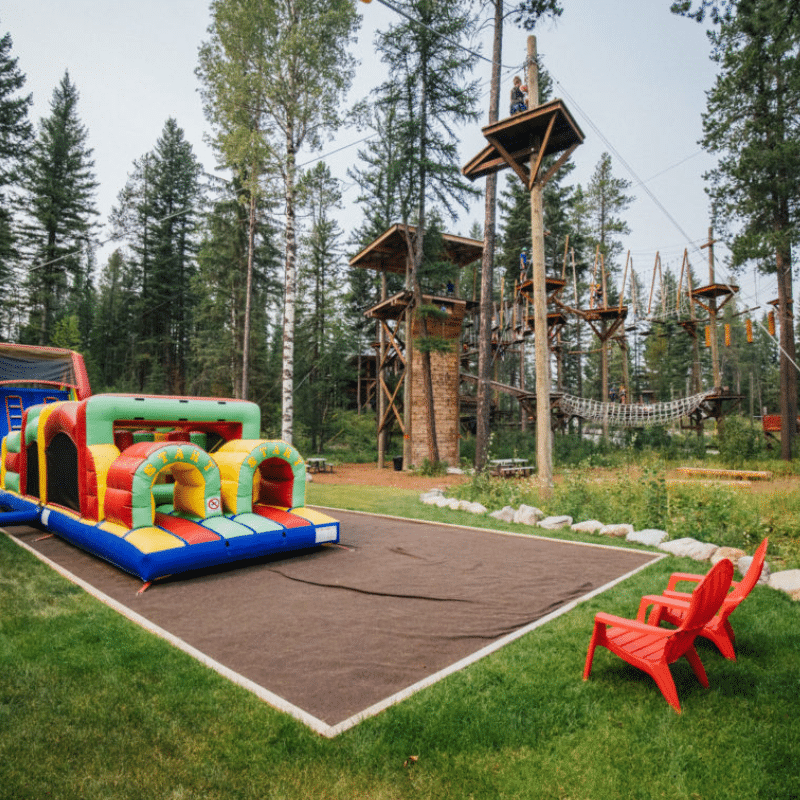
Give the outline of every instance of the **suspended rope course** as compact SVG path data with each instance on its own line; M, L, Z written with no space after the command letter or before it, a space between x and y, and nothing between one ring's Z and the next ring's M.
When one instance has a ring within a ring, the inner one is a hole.
M708 397L715 394L715 390L708 390L701 393L667 402L662 402L650 405L603 402L564 394L558 399L558 404L562 411L569 416L575 416L589 421L623 427L639 427L651 425L660 425L689 416L695 412Z

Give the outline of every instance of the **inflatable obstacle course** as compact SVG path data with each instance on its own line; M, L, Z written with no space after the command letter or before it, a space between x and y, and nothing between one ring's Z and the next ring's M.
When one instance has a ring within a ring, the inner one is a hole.
M104 394L78 399L57 399L24 407L8 422L0 456L0 525L34 522L146 581L175 574L333 542L339 540L339 522L305 506L305 462L289 443L259 439L260 409L251 402L223 399Z

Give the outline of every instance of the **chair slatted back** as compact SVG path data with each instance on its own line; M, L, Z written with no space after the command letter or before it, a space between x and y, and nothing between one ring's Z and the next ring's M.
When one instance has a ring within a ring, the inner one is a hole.
M730 560L722 559L713 567L698 585L692 594L689 608L680 626L670 638L665 650L666 661L670 663L682 656L691 645L697 635L719 610L729 590L733 575L733 566Z
M757 583L762 571L769 538L765 538L755 552L750 566L743 578L730 594L728 600L734 601L731 610L747 596Z

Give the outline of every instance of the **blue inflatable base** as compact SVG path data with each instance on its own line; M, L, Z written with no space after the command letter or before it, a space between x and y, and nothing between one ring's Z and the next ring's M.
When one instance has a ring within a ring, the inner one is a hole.
M112 534L93 523L52 507L42 507L35 502L0 489L0 509L6 507L10 511L0 511L0 525L17 525L38 522L45 528L80 548L147 582L173 575L243 562L266 556L312 548L328 543L339 541L339 522L334 520L318 525L305 521L292 527L274 524L272 530L258 531L238 521L236 516L227 517L236 525L237 536L226 536L215 530L216 539L146 554L122 537Z

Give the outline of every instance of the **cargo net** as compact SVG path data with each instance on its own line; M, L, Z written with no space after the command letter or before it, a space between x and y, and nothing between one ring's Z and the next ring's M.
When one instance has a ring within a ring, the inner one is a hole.
M624 427L639 427L651 425L660 425L677 420L690 415L698 409L706 398L715 393L711 390L702 393L668 402L663 402L650 405L636 404L607 403L568 395L562 395L558 402L562 411L569 416L576 416L589 421Z

